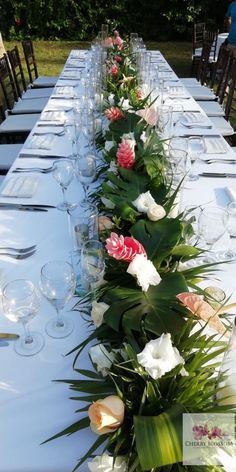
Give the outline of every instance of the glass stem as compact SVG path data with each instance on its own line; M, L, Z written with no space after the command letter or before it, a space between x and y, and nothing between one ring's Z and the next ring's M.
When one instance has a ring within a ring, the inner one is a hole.
M57 308L56 307L57 317L56 326L59 327L64 327L64 323L61 317L61 313L59 309Z
M66 188L62 186L61 188L62 188L63 199L63 203L67 204L65 203L68 203L66 201L65 192Z
M33 342L33 338L31 334L30 333L29 329L26 323L23 323L24 332L25 336L25 344L29 344Z
M87 201L87 197L88 199L87 194L88 186L84 184L83 183L84 196L84 200Z

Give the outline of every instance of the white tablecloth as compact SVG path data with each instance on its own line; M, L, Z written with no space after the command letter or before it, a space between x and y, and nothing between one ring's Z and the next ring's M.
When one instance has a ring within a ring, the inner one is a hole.
M71 394L67 384L54 382L52 380L77 378L72 369L73 356L64 357L66 353L84 339L89 332L88 327L78 311L69 311L65 314L74 320L75 330L69 337L59 340L49 338L43 330L48 319L55 314L53 308L42 298L40 311L31 324L31 328L43 332L45 337L45 347L39 354L28 358L17 355L12 344L0 349L0 472L70 472L78 460L95 440L97 436L88 430L55 440L44 445L40 443L75 422L80 417L73 412L80 407L77 402L69 400ZM21 261L1 257L0 267L3 271L2 276L5 281L18 278L31 278L38 286L40 275L40 269L45 262L54 259L70 259L69 253L72 248L67 214L52 208L46 213L35 213L15 211L5 211L1 209L0 215L1 245L17 245L21 247L37 243L37 251L31 258ZM236 179L223 179L202 178L197 182L188 184L183 193L183 205L212 203L225 206L228 202L224 188L228 183L236 188ZM62 197L60 188L51 174L39 175L40 183L29 203L44 203L56 205ZM224 266L216 276L221 280L211 281L209 285L221 284L228 296L236 291L233 273L236 264ZM45 153L68 155L71 151L71 146L64 136L56 136L52 151L46 149ZM27 157L19 157L13 167L20 166L51 165L52 160ZM14 325L6 319L0 309L0 331L22 333L21 325ZM66 192L70 201L79 201L81 194L80 184L75 179ZM60 99L51 99L47 108L49 109L72 105L71 100ZM82 353L79 360L79 366L85 368L89 366L87 353ZM188 98L184 103L188 103L188 109L201 110L192 98ZM34 129L23 147L23 153L38 152L28 148ZM153 55L155 61L163 57L157 53ZM87 466L83 465L79 471L87 472ZM226 155L233 156L229 146ZM29 199L20 199L21 202L29 202ZM208 164L203 164L204 170L208 169ZM70 303L71 308L75 302L74 298ZM70 56L76 57L75 50ZM7 201L20 201L12 198ZM225 164L219 164L223 170ZM7 200L0 197L0 202ZM174 80L178 78L173 74ZM178 102L173 99L173 104Z

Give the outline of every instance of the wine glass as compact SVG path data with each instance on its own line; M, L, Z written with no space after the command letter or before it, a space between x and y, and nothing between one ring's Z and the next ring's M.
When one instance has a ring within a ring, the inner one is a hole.
M95 180L96 176L96 159L94 155L89 154L84 156L80 157L76 163L76 174L80 183L82 184L84 192L84 199L79 203L83 206L87 206L88 204L87 199L88 201L87 191L88 193L89 184L93 182Z
M10 320L14 322L20 322L23 326L25 334L24 336L20 336L16 341L14 347L17 353L23 356L31 356L41 351L44 345L44 338L39 332L29 332L28 324L36 315L40 305L40 297L32 281L25 279L16 279L6 284L3 289L2 298L3 307L5 316Z
M214 254L212 254L212 248L217 241L222 237L225 232L227 228L228 214L226 210L220 207L209 207L203 209L199 215L198 224L199 234L203 239L205 241L208 254L205 259L206 262L213 262L218 259L217 252L214 251ZM208 253L211 252L211 254Z
M205 147L205 142L203 138L201 137L193 136L195 137L189 137L187 141L188 142L187 147L188 151L188 155L190 159L191 165L191 170L189 174L188 175L188 180L191 181L195 181L199 179L199 175L195 171L195 164L199 158L201 154L204 154L206 150Z
M63 202L59 203L57 206L58 210L66 211L72 208L73 208L74 204L67 202L65 196L65 191L68 187L72 181L74 176L74 166L72 161L68 159L62 159L54 161L52 172L54 178L60 185L62 190L63 196Z
M50 337L57 338L63 338L70 335L74 328L72 320L65 318L60 314L66 304L72 297L75 291L76 283L76 277L71 264L65 261L59 260L53 260L55 261L50 261L43 266L41 270L40 285L41 290L46 299L50 301L55 308L57 313L57 317L50 320L45 327L47 333Z
M103 246L101 242L97 240L89 240L83 244L82 248L81 257L81 264L82 278L86 280L90 288L92 289L96 287L96 285L102 277L105 269L104 256Z
M95 119L94 112L92 108L88 108L84 109L84 112L81 117L81 127L82 133L85 139L86 145L88 148L92 148L92 150L94 145L95 127ZM91 83L88 89L90 94L91 88ZM91 99L90 101L90 105L93 106Z

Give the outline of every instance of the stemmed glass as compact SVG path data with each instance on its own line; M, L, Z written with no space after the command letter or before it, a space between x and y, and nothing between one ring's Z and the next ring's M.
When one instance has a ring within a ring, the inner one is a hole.
M74 165L72 161L68 159L59 159L61 160L56 160L53 165L52 174L54 178L60 185L62 190L63 196L63 202L59 203L57 206L58 210L66 211L72 208L75 205L66 201L65 192L65 191L68 187L72 181L74 176Z
M93 148L94 143L95 129L95 120L94 111L91 109L85 109L84 112L81 117L81 130L86 142L86 146L89 148Z
M225 232L227 228L228 214L226 210L222 208L218 207L209 207L203 209L199 216L198 222L199 234L206 243L206 247L208 251L208 255L204 258L206 262L213 262L218 260L218 256L217 251L213 253L212 248L215 243L222 237Z
M158 116L159 114L157 125L157 129L163 139L171 137L172 133L172 114L173 108L170 106L166 105L162 105L158 107Z
M95 288L97 284L102 277L104 272L105 265L104 260L104 255L103 246L101 242L97 240L89 240L83 244L82 248L81 257L81 263L82 279L86 281L89 286L91 290Z
M32 281L25 279L17 279L8 283L3 289L2 298L3 307L5 316L10 320L14 322L20 322L23 326L26 335L20 337L15 343L14 348L17 353L23 356L31 356L41 351L44 345L44 337L39 333L29 331L28 324L36 315L39 309L40 303L40 297Z
M70 335L74 328L72 320L62 317L61 312L66 304L72 297L75 291L76 283L76 278L72 266L68 262L60 260L47 262L41 269L40 286L42 292L46 299L50 301L55 308L57 313L57 317L50 320L45 327L47 333L50 337L57 338L63 338Z
M76 169L75 167L76 174L80 183L82 184L84 192L84 199L79 203L83 206L87 206L88 204L88 198L87 194L89 186L89 184L93 182L95 180L96 176L96 160L94 155L89 154L84 156L80 157L76 163Z
M199 159L200 155L205 153L205 143L203 138L195 136L196 137L189 137L187 141L188 142L187 147L188 151L188 155L190 159L191 165L191 170L189 174L188 175L188 180L191 181L195 181L199 179L199 175L194 170L194 165L197 161Z

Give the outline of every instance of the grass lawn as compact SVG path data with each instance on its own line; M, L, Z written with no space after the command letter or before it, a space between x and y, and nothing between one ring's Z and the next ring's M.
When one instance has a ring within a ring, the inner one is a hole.
M38 71L40 75L59 75L71 49L85 49L90 47L90 42L62 41L34 41L34 46L37 64L38 66ZM192 47L190 42L147 42L147 47L150 49L159 49L163 54L174 70L180 77L186 77L190 75L191 52ZM11 49L17 44L19 48L21 57L23 58L23 54L21 44L15 41L8 42L4 41L5 49Z

